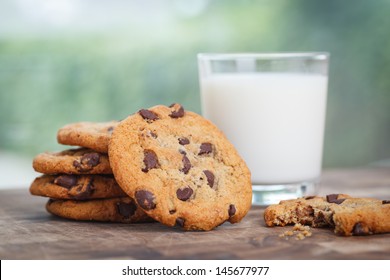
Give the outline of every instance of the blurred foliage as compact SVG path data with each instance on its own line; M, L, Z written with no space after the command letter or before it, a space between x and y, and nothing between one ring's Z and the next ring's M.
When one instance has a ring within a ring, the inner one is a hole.
M66 123L82 121L103 121L123 118L141 108L159 104L181 103L188 109L200 113L199 91L196 54L202 52L282 52L327 51L331 53L330 77L324 159L324 166L351 166L360 165L390 157L390 16L390 0L365 1L309 0L286 0L230 1L210 1L202 13L192 17L183 17L173 14L168 24L131 24L111 30L104 29L100 32L60 32L48 35L0 36L0 149L12 150L31 156L41 151L61 149L55 138L57 129Z

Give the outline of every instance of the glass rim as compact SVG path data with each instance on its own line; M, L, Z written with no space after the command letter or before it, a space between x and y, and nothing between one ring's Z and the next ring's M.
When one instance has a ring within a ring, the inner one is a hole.
M249 52L247 53L243 52L238 53L198 53L197 56L198 60L231 60L239 58L264 59L302 59L302 58L306 59L321 60L325 61L329 59L331 53L327 52L275 52L263 53Z

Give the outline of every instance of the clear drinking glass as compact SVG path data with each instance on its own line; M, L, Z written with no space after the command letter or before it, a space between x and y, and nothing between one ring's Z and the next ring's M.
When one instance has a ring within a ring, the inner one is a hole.
M251 170L253 190L253 204L262 205L277 203L281 200L317 194L321 172L327 91L329 53L249 53L227 54L198 54L198 62L200 79L202 114L218 126L235 146Z

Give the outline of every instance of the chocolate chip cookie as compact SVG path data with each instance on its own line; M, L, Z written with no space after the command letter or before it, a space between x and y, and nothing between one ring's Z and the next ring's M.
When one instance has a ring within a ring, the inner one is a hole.
M38 172L46 174L56 174L60 173L73 174L112 174L112 173L107 154L103 154L89 149L82 148L78 149L74 149L66 150L61 152L53 153L48 152L42 153L36 156L33 161L33 168Z
M180 104L173 104L168 107L160 105L147 109L143 109L121 122L114 131L109 144L109 159L116 179L121 187L129 196L134 198L139 206L152 218L168 226L178 226L186 230L210 230L227 221L234 223L239 222L247 213L251 205L252 194L250 172L245 163L239 155L234 147L217 127L207 120L192 112L186 111Z
M271 205L265 210L264 217L267 226L282 226L299 223L316 227L333 227L336 234L348 236L355 235L366 235L378 233L386 233L390 232L390 201L371 198L354 198L344 194L330 194L325 197L311 196L297 199L281 201L278 205Z
M74 175L62 174L60 175L44 175L36 178L30 186L30 192L32 195L43 196L58 199L62 199L85 200L103 198L126 197L127 196L118 185L113 176L107 175Z
M102 153L107 153L109 140L111 136L112 132L119 122L115 121L112 121L110 122L97 123L91 122L84 122L69 124L63 127L58 131L57 136L57 140L60 144L76 146L86 147Z
M47 202L46 207L47 211L54 215L64 218L75 220L86 221L116 222L125 223L148 222L154 221L144 213L134 202L134 200L128 197L124 197L122 198L118 198L102 199L82 201L70 200L55 200L51 199Z

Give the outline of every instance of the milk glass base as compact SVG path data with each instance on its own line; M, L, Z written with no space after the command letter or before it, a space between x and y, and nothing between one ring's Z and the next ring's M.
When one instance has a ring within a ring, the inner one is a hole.
M263 206L273 204L279 204L280 200L293 199L304 196L316 195L318 192L319 184L319 180L315 180L311 181L308 181L297 183L264 185L256 184L252 185L253 192L252 201L252 205L261 205Z

